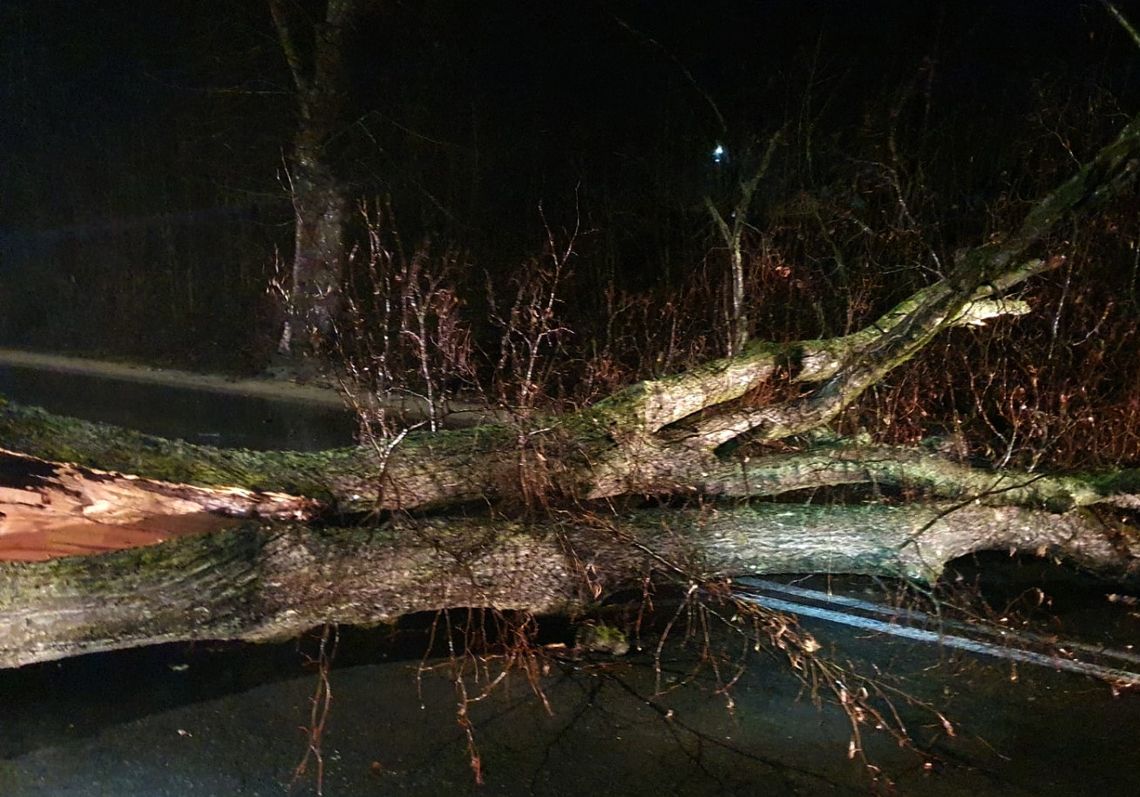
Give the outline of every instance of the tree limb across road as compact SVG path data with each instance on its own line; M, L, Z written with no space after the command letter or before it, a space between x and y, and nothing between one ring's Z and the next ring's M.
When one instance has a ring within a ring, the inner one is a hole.
M225 450L153 437L9 404L0 405L0 445L4 446L0 538L76 524L164 538L155 545L33 562L0 563L0 666L13 666L87 652L178 640L277 638L326 622L373 624L411 612L462 605L570 613L676 563L705 579L774 572L875 573L930 581L956 556L992 548L1062 557L1117 578L1136 578L1140 569L1140 473L1132 469L1095 474L1049 475L969 467L926 447L901 448L829 438L820 433L864 392L951 328L1033 311L1004 293L1062 262L1062 258L1032 251L1058 225L1132 188L1140 161L1140 116L1088 164L1029 209L1021 226L1004 239L963 253L951 271L855 334L829 340L748 343L737 356L629 387L591 406L567 414L403 437L391 450L365 446L311 453ZM807 490L827 490L864 484L894 497L823 505L788 500ZM724 454L726 443L788 441L784 450L741 458ZM789 387L775 403L753 407L742 399L779 378ZM336 528L341 518L363 517L358 527ZM647 496L668 508L641 509ZM196 518L195 534L184 534L187 518Z

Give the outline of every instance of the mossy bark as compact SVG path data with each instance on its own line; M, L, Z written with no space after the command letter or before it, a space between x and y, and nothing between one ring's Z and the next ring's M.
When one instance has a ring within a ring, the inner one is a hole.
M646 510L596 523L535 524L482 518L425 520L367 528L317 529L301 524L257 524L94 557L69 557L40 563L0 563L0 668L82 654L167 642L199 640L263 640L290 637L322 623L375 624L414 612L469 606L547 613L575 613L617 590L641 583L668 562L680 563L709 580L741 574L817 571L874 574L931 580L949 559L980 549L1016 550L1063 557L1124 576L1140 576L1140 535L1108 525L1085 509L1059 514L1014 507L892 506L824 506L767 504L710 511Z

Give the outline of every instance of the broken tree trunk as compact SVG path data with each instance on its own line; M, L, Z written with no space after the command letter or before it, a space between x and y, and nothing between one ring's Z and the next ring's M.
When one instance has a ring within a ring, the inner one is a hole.
M540 524L492 518L403 519L365 528L315 528L304 523L252 521L211 533L175 537L157 546L121 550L99 556L0 564L0 668L86 653L168 642L211 639L258 641L291 637L322 623L376 624L410 613L466 606L545 613L576 613L608 594L638 584L655 573L675 567L707 581L737 573L820 572L879 574L926 580L936 577L946 561L973 551L995 549L1059 556L1116 576L1140 576L1140 533L1114 520L1112 510L1077 508L1060 514L1020 507L946 504L825 506L770 503L703 510L640 510L599 518L547 518ZM305 511L280 500L264 501L245 493L202 491L171 499L239 514ZM139 490L153 496L153 485Z
M85 555L160 543L179 536L207 533L238 525L244 517L299 520L311 516L318 504L310 499L274 493L254 492L235 487L206 488L155 481L61 463L54 463L0 449L0 561L32 561L71 555Z
M930 580L952 557L991 548L1051 553L1119 577L1137 577L1140 541L1134 522L1140 503L1140 471L1061 476L971 469L927 451L827 440L816 434L866 390L948 328L1031 311L1025 303L1002 298L1002 293L1063 260L1028 252L1061 220L1105 202L1131 183L1140 165L1140 116L1086 167L1031 209L1019 231L965 254L946 278L924 288L864 329L839 339L778 343L752 342L736 356L628 388L593 406L565 415L430 434L406 434L375 446L316 453L225 451L59 418L34 410L0 404L0 445L41 458L46 480L5 494L28 512L26 494L83 496L74 479L111 479L125 502L131 479L105 473L116 470L149 480L136 486L232 516L271 515L276 501L297 500L303 516L371 512L369 528L331 529L266 520L108 555L0 565L0 667L93 651L185 639L261 639L290 635L321 622L371 623L416 611L463 605L564 613L665 570L698 584L744 572L814 571L882 574ZM851 484L896 486L926 496L919 503L813 506L724 502ZM725 442L794 440L794 452L732 460L721 456ZM704 508L629 511L622 507L642 496L695 496ZM798 391L780 403L755 408L742 399L778 377ZM510 511L522 508L533 521L511 520Z
M534 523L489 517L401 518L362 528L321 528L272 518L309 518L317 508L314 502L234 489L208 489L160 483L5 453L0 536L48 524L73 535L77 523L91 524L112 541L120 530L131 544L159 543L92 556L0 563L0 667L149 644L207 639L258 641L288 637L324 622L374 624L415 612L470 606L544 613L573 613L658 573L712 581L743 573L814 572L873 574L931 581L948 561L975 551L996 549L1055 556L1121 579L1140 578L1140 531L1127 523L1127 508L1140 506L1137 496L1119 493L1096 505L1084 504L1100 487L1077 478L1052 485L1073 508L1060 512L1016 506L989 506L1001 492L982 493L975 500L905 504L811 505L783 503L619 512L603 516L555 515ZM939 490L967 495L978 483L959 478L971 471L948 462ZM930 455L917 456L926 473L938 470ZM1038 504L1038 496L1013 490L1006 495ZM898 473L915 473L914 463L897 458ZM878 450L880 476L891 466ZM259 518L236 525L234 518Z

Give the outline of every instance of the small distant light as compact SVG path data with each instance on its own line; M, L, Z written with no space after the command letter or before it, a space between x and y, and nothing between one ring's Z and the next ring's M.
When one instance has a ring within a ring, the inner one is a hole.
M722 163L725 157L726 153L725 149L722 145L718 143L712 152L712 158L714 163L718 164Z

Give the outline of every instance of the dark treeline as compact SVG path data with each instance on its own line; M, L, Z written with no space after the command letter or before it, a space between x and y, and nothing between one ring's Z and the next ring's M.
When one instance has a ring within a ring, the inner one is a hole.
M543 388L553 397L585 401L625 382L724 352L728 266L705 197L728 219L741 212L751 333L777 339L832 336L856 328L894 301L943 273L958 249L1000 234L1036 198L1094 152L1138 105L1140 74L1134 47L1098 2L694 2L478 3L433 0L377 3L353 33L351 121L329 146L331 159L359 197L394 209L379 225L398 230L404 247L447 252L465 322L490 363L498 359L487 289L509 299L521 265L540 257L547 235L581 227L559 288L560 357ZM7 343L93 352L236 370L264 368L275 341L273 297L267 294L276 251L287 262L293 233L284 154L296 125L288 75L265 2L10 2L0 9L0 146L0 339ZM935 431L974 430L971 454L1072 463L1099 428L1117 430L1093 447L1112 463L1137 457L1140 381L1136 341L1138 215L1134 204L1113 208L1055 243L1070 264L1030 286L1035 315L1015 322L1016 341L956 332L864 400L849 421L901 442ZM739 188L779 130L772 162L748 208L741 208Z

